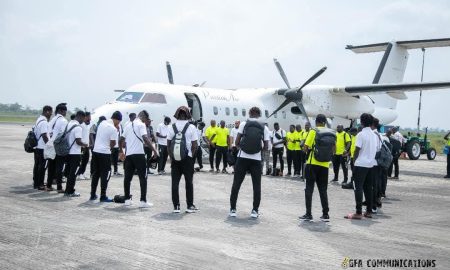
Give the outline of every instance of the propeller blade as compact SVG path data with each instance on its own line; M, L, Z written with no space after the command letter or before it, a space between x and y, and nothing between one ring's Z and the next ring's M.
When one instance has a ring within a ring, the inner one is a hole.
M274 59L273 59L276 66L282 78L289 89L291 88L287 78L283 69L281 65L275 57Z
M285 99L283 103L267 118L269 118L283 108L292 101L289 101L291 100Z
M304 87L313 81L323 73L326 71L327 67L324 67L322 68L317 72L301 86L297 91L299 91Z
M172 72L171 66L169 62L167 61L166 60L166 65L168 76L169 82L170 84L174 84Z
M305 109L301 101L295 101L296 104L302 113L302 114L308 122L310 122L309 118Z

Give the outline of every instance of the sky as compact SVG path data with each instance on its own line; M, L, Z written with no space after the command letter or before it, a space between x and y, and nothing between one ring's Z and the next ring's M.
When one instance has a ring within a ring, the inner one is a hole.
M329 69L313 83L333 85L358 85L371 83L383 53L355 54L344 47L349 44L357 45L391 41L450 37L450 1L400 1L388 0L366 1L313 1L283 0L225 1L213 0L181 1L51 0L0 0L0 103L20 103L37 109L47 104L55 106L58 102L67 102L70 108L78 107L91 109L115 98L114 89L125 89L134 84L144 82L168 82L164 61L171 61L175 83L190 85L207 81L207 87L216 88L285 87L273 63L274 56L280 61L292 85L300 85L324 65ZM450 89L423 92L422 126L450 129L449 111ZM450 48L431 48L426 51L424 81L450 81ZM417 121L418 93L407 93L409 100L398 102L399 117L395 123L404 127L415 127ZM422 51L411 49L404 82L419 82L422 65Z

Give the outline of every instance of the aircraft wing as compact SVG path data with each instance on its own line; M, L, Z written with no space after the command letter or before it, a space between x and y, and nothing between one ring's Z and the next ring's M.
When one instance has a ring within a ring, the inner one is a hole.
M340 87L337 89L333 89L332 92L337 93L345 93L353 96L358 95L363 95L380 94L385 93L390 95L395 98L401 99L405 98L404 92L411 91L429 90L450 88L450 82L429 82L425 83L404 83L382 84L376 84L356 86L350 86Z

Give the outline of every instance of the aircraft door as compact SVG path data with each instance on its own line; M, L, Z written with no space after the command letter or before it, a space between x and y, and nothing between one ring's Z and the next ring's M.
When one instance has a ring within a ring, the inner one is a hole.
M185 93L185 94L187 101L188 106L191 110L191 112L193 120L197 121L201 121L203 120L202 117L203 116L202 112L202 108L200 100L196 94L192 93Z

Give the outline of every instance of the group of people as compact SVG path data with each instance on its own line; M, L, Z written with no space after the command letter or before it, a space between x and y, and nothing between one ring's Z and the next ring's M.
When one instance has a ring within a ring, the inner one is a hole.
M233 180L230 197L230 217L237 216L237 200L240 188L246 174L250 173L253 186L253 206L250 216L258 218L261 198L261 177L265 163L267 175L282 176L284 168L284 148L287 153L287 175L305 180L305 199L306 213L299 218L303 220L312 220L311 204L314 186L318 188L322 206L321 221L329 221L329 211L327 191L329 166L333 163L334 177L331 181L337 181L341 166L344 174L343 188L354 189L356 212L345 216L350 219L370 218L381 206L381 199L385 194L388 174L393 172L398 179L398 160L402 142L398 131L394 129L382 136L379 132L379 121L370 114L361 114L359 129L351 128L348 134L340 124L336 131L326 128L327 118L321 114L317 115L314 128L307 122L303 130L300 125L292 125L287 133L275 122L273 132L260 120L261 110L256 106L249 110L249 119L243 122L236 121L230 132L222 120L217 127L215 120L206 130L204 123L192 124L190 110L184 106L179 107L174 114L175 123L168 117L159 125L155 135L152 129L150 115L144 110L137 114L132 113L126 125L122 126L122 115L118 110L110 116L101 116L97 123L91 124L90 113L77 111L70 122L66 121L67 105L62 103L56 106L54 118L52 106L44 106L42 114L36 121L34 131L37 141L34 154L33 184L37 190L53 191L53 184L56 179L56 191L70 197L81 196L75 189L76 179L86 179L85 172L91 154L91 188L90 199L102 202L122 202L127 206L132 205L130 186L134 175L138 176L140 184L140 207L148 207L152 205L147 199L147 178L151 161L158 161L158 174L165 174L165 166L169 156L171 161L172 199L174 213L180 213L179 184L183 175L186 183L186 212L191 213L198 211L194 203L194 172L203 169L201 142L208 146L211 171L227 173L227 165L233 167ZM117 163L123 160L124 174L124 195L113 199L107 196L108 181L112 175L121 176ZM67 155L56 155L52 158L45 157L55 141L64 137L69 148ZM387 145L394 158L390 168L379 166L376 157L383 145ZM352 175L348 182L348 161L351 165ZM62 178L67 171L67 182L64 190ZM100 197L97 196L97 188L100 181ZM47 184L43 184L47 168ZM272 152L272 166L270 166L270 152ZM362 205L366 205L366 212L362 212ZM276 167L279 160L280 168Z

